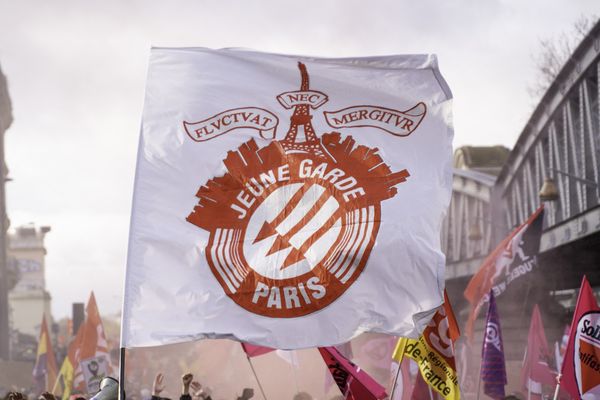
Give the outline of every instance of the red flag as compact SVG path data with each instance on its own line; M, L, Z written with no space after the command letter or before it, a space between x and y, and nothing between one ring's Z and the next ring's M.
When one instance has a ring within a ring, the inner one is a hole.
M83 323L79 328L75 337L69 345L68 347L67 354L63 361L62 365L51 393L62 393L62 399L65 400L69 398L73 387L73 381L75 372L75 368L78 364L77 355L79 351L83 336L84 328Z
M76 363L74 370L73 388L82 393L86 393L90 394L95 393L99 390L99 378L104 375L106 376L112 373L112 368L107 340L105 335L102 321L99 312L93 291L92 291L86 307L86 318L80 329L82 332L81 341L77 350L76 357Z
M260 346L250 344L246 343L241 343L241 345L244 351L247 355L247 356L252 358L253 357L259 356L277 350L271 348Z
M443 305L448 323L448 328L449 330L448 335L454 344L459 338L460 334L459 326L455 316L446 290L444 290L444 303Z
M541 206L521 225L515 229L486 257L477 273L470 280L464 292L464 296L470 302L471 306L466 328L466 336L471 339L475 320L489 293L493 288L496 296L503 292L512 279L508 279L512 270L523 264L531 269L535 262L535 255L538 251L543 219L543 206Z
M541 384L546 384L551 386L555 385L556 374L549 368L550 351L544 331L540 312L537 303L533 310L528 337L528 342L525 357L521 374L521 382L526 391L530 392L531 399L536 400L541 400Z
M379 384L364 371L347 359L334 347L320 347L319 350L329 370L340 390L347 400L380 400L386 398L387 394L384 388Z
M437 400L437 393L431 390L430 386L425 381L420 373L418 373L416 379L414 387L411 398L411 400Z
M575 352L575 348L581 348L590 344L587 342L583 342L584 346L581 346L576 339L578 332L577 326L579 322L585 315L595 311L600 311L593 292L586 277L584 275L581 285L574 314L569 332L569 338L562 366L561 388L565 389L569 394L575 398L580 397L576 373L576 364L580 375L584 378L588 378L588 375L582 373L587 365L585 359L580 359L580 354ZM586 388L590 385L586 380ZM593 376L599 375L595 371Z

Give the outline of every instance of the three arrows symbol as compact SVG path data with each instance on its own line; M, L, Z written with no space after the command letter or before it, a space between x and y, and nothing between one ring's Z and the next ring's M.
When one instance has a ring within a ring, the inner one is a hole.
M273 220L264 222L253 242L255 244L272 236L276 236L275 240L266 254L268 256L291 247L290 251L281 265L280 270L283 270L297 263L302 260L306 259L305 253L310 247L326 233L345 212L326 190L321 190L316 201L292 227L284 233L280 233L277 229L294 211L306 195L315 194L316 190L309 191L313 185L305 182L292 196L286 205L277 215ZM298 246L294 246L291 242L292 238L306 227L309 223L324 207L327 202L335 202L337 206L336 210L330 214L323 224Z

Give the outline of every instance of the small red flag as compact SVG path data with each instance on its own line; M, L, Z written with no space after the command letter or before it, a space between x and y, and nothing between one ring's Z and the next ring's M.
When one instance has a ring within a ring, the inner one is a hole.
M584 275L581 285L574 314L569 332L569 338L562 366L561 387L567 391L575 398L580 398L584 393L592 391L595 393L599 388L600 382L598 378L598 373L594 369L594 365L590 362L594 357L598 358L600 355L600 343L592 335L590 339L585 335L580 335L578 328L580 321L584 324L592 320L597 320L598 312L600 311L593 292L586 277ZM592 331L597 330L597 324L592 324L589 327ZM595 318L587 318L585 317L597 317ZM590 353L590 357L585 356ZM576 348L579 349L576 353Z
M540 313L537 303L533 310L528 337L528 342L521 375L522 384L525 390L530 393L531 399L541 399L541 384L546 384L551 386L555 385L556 374L549 368L550 352L544 330Z
M488 293L493 289L497 297L513 281L507 279L513 267L527 263L535 264L535 255L539 250L539 244L541 235L544 209L541 205L523 224L516 228L506 237L500 243L484 260L477 273L473 275L464 292L464 296L470 303L471 307L466 327L466 336L472 341L474 323L482 307L487 300Z

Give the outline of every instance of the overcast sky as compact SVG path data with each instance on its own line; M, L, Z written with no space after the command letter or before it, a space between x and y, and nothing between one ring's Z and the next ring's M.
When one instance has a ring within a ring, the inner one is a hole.
M264 51L334 57L413 53L438 53L441 70L454 93L455 146L503 144L511 148L535 105L526 88L535 81L534 55L540 39L568 31L580 15L600 14L599 0L361 1L357 0L187 1L111 0L94 1L26 1L0 0L0 65L8 79L15 121L6 136L6 155L12 181L7 188L8 213L13 226L30 222L53 227L47 237L46 284L52 295L54 318L69 315L71 302L86 300L91 289L95 289L101 313L116 313L120 308L136 150L149 46L245 47Z

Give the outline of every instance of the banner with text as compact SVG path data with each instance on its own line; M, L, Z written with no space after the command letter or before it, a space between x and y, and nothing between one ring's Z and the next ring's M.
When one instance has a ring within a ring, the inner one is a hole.
M398 336L418 337L442 301L445 264L439 238L452 193L452 156L451 93L439 74L435 55L416 55L332 60L235 50L154 48L151 53L134 190L123 310L122 345L128 347L149 346L208 338L229 338L253 345L285 350L335 345L349 341L369 328ZM327 103L344 110L325 117L321 110ZM354 110L353 104L373 104ZM393 135L382 133L380 128L388 129Z

